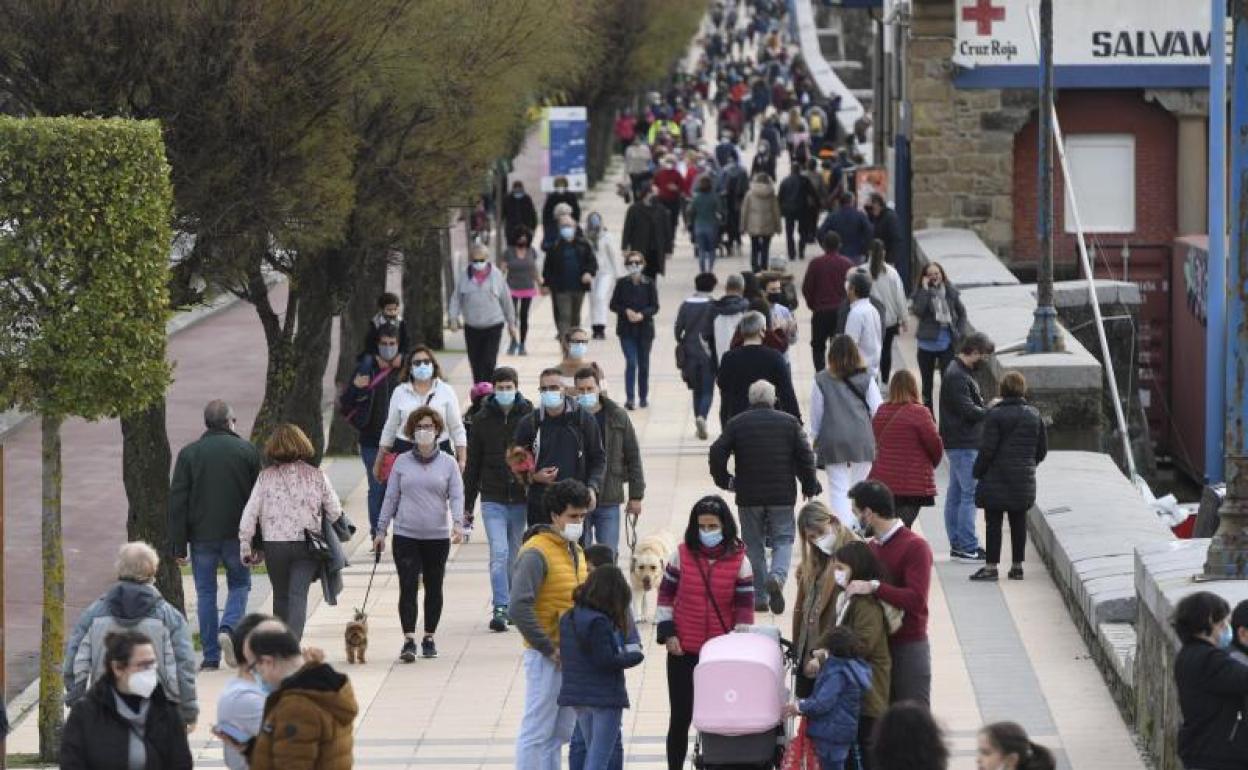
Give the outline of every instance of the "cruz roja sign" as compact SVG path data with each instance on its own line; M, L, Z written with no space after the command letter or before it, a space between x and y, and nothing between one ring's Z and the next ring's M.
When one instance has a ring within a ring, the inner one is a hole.
M1203 87L1207 84L1210 43L1210 4L1198 0L1053 0L1054 36L1054 62L1059 87ZM959 70L955 80L962 87L1033 87L1038 81L1038 53L1029 13L1038 18L1038 0L957 0L957 40L953 62Z

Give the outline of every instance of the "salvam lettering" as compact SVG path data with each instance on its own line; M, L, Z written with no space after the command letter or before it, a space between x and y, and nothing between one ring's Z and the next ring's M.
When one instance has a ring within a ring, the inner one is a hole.
M1191 32L1179 30L1165 31L1102 31L1092 32L1092 55L1097 58L1171 58L1175 57L1202 58L1208 56L1211 42L1211 33Z

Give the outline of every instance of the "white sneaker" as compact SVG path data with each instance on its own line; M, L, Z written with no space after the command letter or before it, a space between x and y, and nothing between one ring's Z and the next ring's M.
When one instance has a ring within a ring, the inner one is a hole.
M706 421L705 417L697 417L695 421L697 437L702 440L708 439L708 435Z
M235 650L233 644L233 639L231 634L225 631L221 631L218 635L218 641L221 652L221 658L224 663L231 668L237 668L238 663Z

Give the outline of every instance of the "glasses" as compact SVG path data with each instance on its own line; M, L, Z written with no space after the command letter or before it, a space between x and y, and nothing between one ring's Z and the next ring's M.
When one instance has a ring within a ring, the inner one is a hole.
M641 267L644 263L632 261L634 262L630 262L626 263L627 268L628 267Z
M575 338L569 340L569 344L588 344L590 339L586 338Z
M413 364L431 364L434 362L430 359L426 358L417 358L412 361Z
M421 429L436 430L436 425L429 423L421 423L416 426L417 429Z

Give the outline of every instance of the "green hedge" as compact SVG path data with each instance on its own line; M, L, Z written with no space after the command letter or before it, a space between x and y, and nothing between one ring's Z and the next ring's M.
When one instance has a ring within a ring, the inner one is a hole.
M16 407L45 414L96 419L137 411L164 394L171 373L165 358L172 193L159 124L116 119L46 118L25 119L0 117L0 408Z

